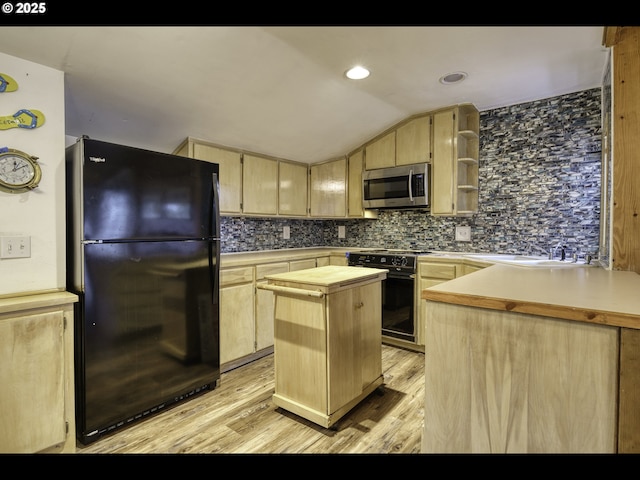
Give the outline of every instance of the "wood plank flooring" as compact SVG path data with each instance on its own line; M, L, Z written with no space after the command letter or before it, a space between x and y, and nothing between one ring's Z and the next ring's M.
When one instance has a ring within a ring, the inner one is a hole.
M384 385L367 397L329 430L275 406L271 400L274 389L273 354L222 374L219 387L215 389L96 441L88 446L77 443L77 452L87 454L229 454L234 453L324 454L355 454L420 453L423 424L424 386L424 354L386 345L382 345L382 360Z

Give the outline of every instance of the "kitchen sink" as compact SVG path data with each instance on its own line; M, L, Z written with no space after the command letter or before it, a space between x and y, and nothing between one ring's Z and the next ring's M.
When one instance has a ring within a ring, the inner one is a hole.
M463 254L462 256L466 258L482 260L494 263L500 263L528 267L554 267L552 268L559 267L564 268L587 267L594 266L581 262L576 262L556 260L550 260L546 257L542 256L512 255L508 254Z

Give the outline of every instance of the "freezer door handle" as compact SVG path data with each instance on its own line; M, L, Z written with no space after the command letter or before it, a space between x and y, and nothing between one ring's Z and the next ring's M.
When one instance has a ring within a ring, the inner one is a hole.
M218 304L219 300L219 274L220 252L220 226L219 191L219 182L217 173L213 173L212 179L213 183L213 203L212 207L214 220L213 231L214 242L210 243L209 252L210 260L209 258L212 292L212 300L213 304Z

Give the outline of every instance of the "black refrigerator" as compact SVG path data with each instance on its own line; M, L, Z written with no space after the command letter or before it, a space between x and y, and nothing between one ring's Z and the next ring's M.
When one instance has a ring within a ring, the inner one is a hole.
M220 378L219 343L219 280L220 234L218 192L218 164L81 137L67 148L65 165L66 185L67 244L66 261L67 289L79 296L74 319L75 348L76 437L82 444L88 444L113 431L143 419L167 407L216 388Z

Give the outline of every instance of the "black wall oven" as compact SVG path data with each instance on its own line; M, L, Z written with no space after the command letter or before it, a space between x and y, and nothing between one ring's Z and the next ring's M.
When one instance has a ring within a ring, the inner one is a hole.
M348 265L388 269L387 278L382 281L382 332L383 342L395 344L399 343L416 344L416 332L415 321L416 312L415 297L415 287L417 263L417 256L428 252L381 250L367 250L369 251L348 252Z

